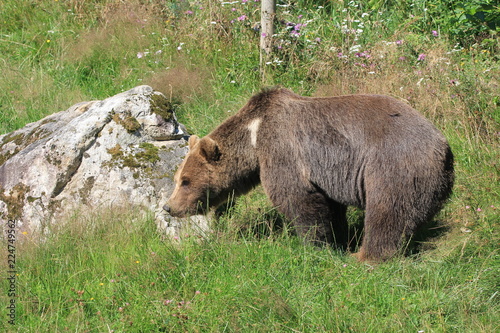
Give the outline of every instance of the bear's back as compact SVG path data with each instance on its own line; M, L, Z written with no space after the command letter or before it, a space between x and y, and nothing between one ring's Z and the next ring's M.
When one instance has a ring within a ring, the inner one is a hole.
M441 142L446 141L444 137L435 127L432 123L407 104L392 97L381 95L350 95L320 98L302 97L286 89L278 89L262 93L249 102L250 107L242 109L245 114L242 119L262 119L258 137L268 136L268 139L284 136L291 140L309 140L313 142L326 143L331 140L343 140L350 145L357 146L361 145L365 147L396 146L408 145L415 149L432 145L437 141Z

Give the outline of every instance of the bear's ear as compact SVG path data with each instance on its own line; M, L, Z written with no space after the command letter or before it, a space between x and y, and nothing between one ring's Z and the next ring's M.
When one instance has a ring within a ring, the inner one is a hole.
M214 140L209 137L205 137L199 140L199 144L200 154L209 162L215 162L219 160L221 155L217 144Z
M190 151L191 150L192 150L195 144L200 140L198 136L194 135L191 135L189 138L188 143Z

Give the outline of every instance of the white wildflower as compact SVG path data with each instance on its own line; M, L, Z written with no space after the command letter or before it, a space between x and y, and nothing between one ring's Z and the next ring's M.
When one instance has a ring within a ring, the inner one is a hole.
M352 46L349 50L349 52L353 53L358 52L361 50L361 45L356 45Z

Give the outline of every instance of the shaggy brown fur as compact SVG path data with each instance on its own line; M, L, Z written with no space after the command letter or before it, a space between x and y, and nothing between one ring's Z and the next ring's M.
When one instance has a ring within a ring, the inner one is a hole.
M273 204L293 222L298 234L311 241L345 245L347 241L346 207L351 205L365 209L364 239L358 256L359 260L384 260L399 252L418 227L431 220L451 193L453 182L453 156L445 137L428 121L408 105L391 97L375 95L357 95L323 98L310 98L299 96L286 89L271 89L254 96L239 112L225 121L211 133L202 139L192 135L189 141L190 150L175 176L176 187L166 208L174 217L203 212L208 207L216 207L233 195L244 194L260 183Z

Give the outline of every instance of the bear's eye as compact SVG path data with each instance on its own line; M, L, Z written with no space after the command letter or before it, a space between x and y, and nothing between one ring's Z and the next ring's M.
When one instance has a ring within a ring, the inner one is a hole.
M184 180L181 182L181 186L185 187L189 186L190 182L189 180Z

